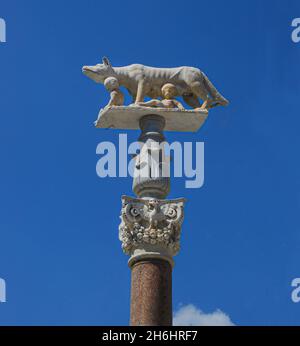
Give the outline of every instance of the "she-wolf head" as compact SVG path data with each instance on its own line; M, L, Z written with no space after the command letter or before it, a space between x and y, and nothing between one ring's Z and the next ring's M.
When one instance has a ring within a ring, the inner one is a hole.
M109 58L103 57L102 62L102 64L97 64L93 66L83 66L82 71L84 74L93 80L98 83L103 83L106 78L111 76L113 71L113 69L108 59Z

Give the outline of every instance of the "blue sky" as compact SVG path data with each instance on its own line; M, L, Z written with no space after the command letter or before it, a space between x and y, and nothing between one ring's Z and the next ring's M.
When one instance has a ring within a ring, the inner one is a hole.
M93 123L100 108L107 103L108 96L103 86L96 84L81 74L81 67L99 62L104 54L109 57L113 65L119 66L137 62L152 66L172 66L189 65L201 68L231 103L228 108L220 107L212 110L204 127L196 134L166 133L168 141L205 141L205 185L199 189L185 189L183 179L173 179L171 196L188 198L182 236L182 249L177 257L173 277L173 302L175 311L182 305L192 304L208 314L220 308L237 325L300 325L300 305L291 302L292 278L300 277L300 190L299 137L300 45L291 41L291 21L300 15L299 0L243 1L153 1L148 5L139 1L76 1L0 0L0 17L7 21L7 42L0 44L0 153L1 157L0 192L0 276L7 282L7 303L0 305L0 325L127 325L129 317L130 271L118 239L118 230L121 194L131 194L131 178L99 179L95 171L97 161L96 146L101 141L117 141L117 134L125 132L95 129ZM129 131L128 140L135 141L139 131Z

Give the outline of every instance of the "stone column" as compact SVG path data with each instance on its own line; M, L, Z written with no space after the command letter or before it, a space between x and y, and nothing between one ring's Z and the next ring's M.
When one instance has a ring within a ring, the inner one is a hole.
M145 325L150 326L172 326L172 267L168 261L158 259L150 259L141 260L134 262L131 266L132 273L131 276L131 296L130 319L130 325L135 326L141 326Z
M163 176L163 168L167 163L165 162L162 150L160 146L165 140L163 132L165 124L165 120L162 116L149 114L149 115L144 116L140 119L139 124L141 131L139 138L141 145L140 153L136 158L135 175L133 181L133 192L139 197L165 198L168 194L170 190L170 176Z
M119 237L122 243L123 251L130 256L129 263L132 272L131 283L131 304L130 325L135 326L172 326L172 269L174 264L173 257L179 252L181 227L183 219L183 208L185 200L183 198L171 200L164 199L170 191L170 177L163 175L163 168L166 163L162 150L159 145L164 139L163 130L165 123L164 117L157 115L146 115L140 119L141 134L139 139L141 143L140 153L137 157L133 185L133 190L137 197L122 196L122 202L121 223L119 229Z

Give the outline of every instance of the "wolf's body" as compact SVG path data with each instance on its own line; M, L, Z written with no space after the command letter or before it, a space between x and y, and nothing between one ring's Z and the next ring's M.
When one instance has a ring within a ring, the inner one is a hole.
M178 96L182 96L185 102L193 108L197 108L201 106L198 97L204 101L202 108L209 108L218 105L227 105L228 101L219 93L202 71L197 68L184 66L173 68L159 68L146 66L139 64L134 64L122 67L112 67L107 59L103 59L103 64L98 64L94 66L83 66L83 72L96 82L103 83L106 78L110 77L114 77L118 79L120 85L124 86L132 96L135 103L143 102L145 97L155 98L162 97L161 89L164 84L171 83L175 85L178 92Z

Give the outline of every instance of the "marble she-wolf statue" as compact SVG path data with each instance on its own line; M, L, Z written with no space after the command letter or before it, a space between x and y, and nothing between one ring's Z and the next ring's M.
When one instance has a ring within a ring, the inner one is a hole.
M167 83L171 83L176 86L178 92L178 96L182 96L184 101L193 108L207 109L219 105L227 105L228 101L220 94L207 77L200 69L186 66L171 68L160 68L145 66L141 64L136 64L120 67L113 67L105 56L102 60L102 64L98 64L94 66L86 66L82 67L83 73L98 83L104 83L107 78L112 77L116 78L121 86L125 87L133 98L133 102L137 104L144 101L144 97L157 98L162 97L161 88ZM204 101L201 105L199 98Z

